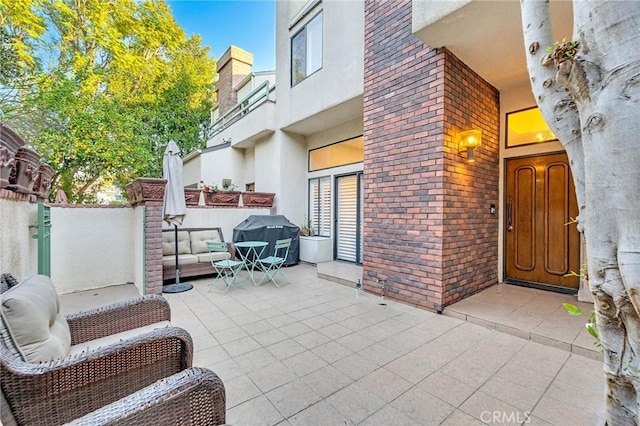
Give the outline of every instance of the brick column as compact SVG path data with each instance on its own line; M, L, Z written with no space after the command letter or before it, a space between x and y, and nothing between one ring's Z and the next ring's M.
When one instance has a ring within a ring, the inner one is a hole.
M144 254L145 262L144 268L145 274L145 280L144 284L146 294L162 294L162 231L163 209L163 200L166 183L166 179L140 178L135 180L126 187L129 197L130 202L133 207L144 207L145 211L143 228L145 252Z
M431 49L413 35L411 27L411 0L387 2L365 0L364 147L364 249L363 276L365 289L380 294L383 286L388 297L439 311L446 305L487 285L495 283L497 251L497 215L488 216L489 203L497 204L498 174L498 92L445 49ZM457 133L472 128L481 128L487 145L475 150L479 160L473 165L466 164L457 151Z

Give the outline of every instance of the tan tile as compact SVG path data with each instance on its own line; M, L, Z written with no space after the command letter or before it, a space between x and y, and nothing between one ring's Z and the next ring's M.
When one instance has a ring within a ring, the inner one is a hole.
M311 351L329 363L333 363L352 354L352 351L337 343L332 341L329 342L311 349Z
M252 336L255 340L263 346L268 346L281 341L285 340L289 337L277 329L272 329L274 330L270 330L260 333L256 334Z
M360 335L356 332L336 339L336 342L349 349L355 352L359 351L371 345L373 342L365 337Z
M248 335L242 328L238 327L234 327L223 330L218 331L212 334L220 344L224 344L243 338L248 337Z
M319 328L317 331L323 334L333 340L340 338L353 333L353 331L339 324L331 324L324 327Z
M278 329L285 334L290 337L295 337L312 331L311 328L301 323L295 323L286 325Z
M356 383L352 384L338 391L327 398L327 402L335 407L352 421L357 424L377 411L387 403L372 393L368 392Z
M524 411L531 411L542 395L545 389L537 389L525 383L517 382L494 376L479 389L487 394L507 403L512 406Z
M531 333L531 341L537 343L547 346L563 350L563 351L570 352L571 348L571 344L565 341L562 341L542 335L538 334L537 329Z
M242 325L241 328L249 335L253 335L257 334L273 329L273 325L264 320L257 321Z
M214 347L206 348L199 350L194 353L193 364L195 366L200 366L205 367L214 366L218 363L230 359L230 357L224 349L220 346L216 346Z
M442 371L437 371L418 383L418 386L423 389L456 407L460 406L476 389L475 388L441 372Z
M312 372L303 377L303 380L316 392L325 398L353 383L353 380L332 366L329 365Z
M277 361L277 360L269 351L264 348L261 348L256 350L233 358L243 370L247 372L255 370L271 364Z
M264 425L268 426L275 425L283 421L284 418L265 396L261 395L257 397L227 410L226 422L231 425L246 425L259 426Z
M362 357L361 355L355 354L351 354L331 364L353 380L357 380L377 369L379 367L375 364Z
M267 393L266 396L284 417L288 418L314 404L323 398L314 391L303 381L299 379L288 383Z
M280 360L283 360L299 353L307 351L307 349L292 339L287 339L266 347L267 350Z
M329 364L312 352L307 350L298 354L282 360L283 364L289 368L297 377L302 377L316 370L328 365Z
M382 399L386 401L391 401L406 391L413 386L413 384L397 375L384 368L380 368L363 377L358 382L364 389L375 394Z
M328 337L314 330L314 331L297 336L294 339L303 346L308 349L312 349L318 346L325 344L331 340Z
M249 377L263 393L267 392L297 379L295 375L285 366L279 362L275 362L259 369L254 370L248 373Z
M360 425L373 426L387 425L400 426L416 426L416 421L409 417L399 410L390 405L386 405L364 420Z
M551 424L558 425L564 425L568 424L579 425L590 425L605 424L605 415L603 405L591 407L586 409L582 408L559 401L545 395L536 406L532 413L535 416Z
M355 423L351 421L336 408L324 400L322 400L316 404L296 414L288 419L290 424L296 426L325 426L330 425L351 426Z
M374 363L379 366L383 366L396 359L400 357L398 353L381 345L375 345L373 344L358 351L358 354L362 356L369 361Z
M459 410L454 410L441 424L441 426L462 426L460 425L469 426L481 426L486 424Z
M390 403L394 407L402 412L406 415L414 419L420 424L430 425L435 424L440 424L454 411L455 407L438 398L424 390L418 387L413 387Z
M477 391L459 407L460 410L469 415L486 423L494 423L516 425L523 423L526 419L529 413L512 406L481 391Z
M261 348L261 345L257 342L251 337L245 337L240 339L230 342L223 344L224 349L228 352L231 357L235 357Z
M262 394L255 384L251 380L247 375L242 375L226 382L225 381L226 403L227 410L256 397Z

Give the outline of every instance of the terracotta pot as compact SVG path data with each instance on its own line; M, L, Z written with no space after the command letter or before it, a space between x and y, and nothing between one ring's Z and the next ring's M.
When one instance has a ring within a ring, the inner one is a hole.
M8 188L17 192L27 194L32 194L36 179L38 175L38 171L40 162L40 157L37 152L30 148L23 146L17 150L15 157L15 166L10 175Z
M237 191L216 191L214 192L209 192L205 193L205 199L206 205L213 206L217 206L238 207L241 194L241 192Z
M189 207L198 206L201 190L196 188L185 188L184 193L185 191L185 201L187 206Z
M166 183L166 179L148 178L138 178L126 186L126 188L129 200L132 206L148 201L158 201L162 202Z
M243 205L246 207L272 207L275 195L275 193L251 192L243 192L242 197Z
M5 188L9 186L9 180L12 173L15 174L15 167L16 165L15 156L19 148L24 145L24 141L14 132L9 128L1 124L0 125L0 188Z
M43 199L48 200L54 175L54 171L52 167L43 161L41 160L38 171L38 175L34 184L33 191L38 197Z

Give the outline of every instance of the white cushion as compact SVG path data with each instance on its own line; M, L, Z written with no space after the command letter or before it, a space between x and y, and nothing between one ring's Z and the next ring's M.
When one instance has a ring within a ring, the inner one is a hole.
M162 321L150 325L122 332L74 345L70 347L69 354L73 356L81 353L87 351L101 347L104 347L121 342L130 338L161 328L165 328L171 325L169 321Z
M175 255L175 232L162 232L162 240L163 256L171 255ZM178 254L191 254L191 249L189 235L189 231L178 231Z
M189 254L182 254L178 256L179 265L185 265L198 263L198 256ZM162 261L163 266L171 266L175 265L175 254L168 256L163 256Z
M193 231L190 233L191 243L191 254L209 253L206 245L206 241L221 241L221 239L218 230L204 230L202 231Z
M199 264L200 263L210 263L211 261L211 256L213 256L213 260L216 261L225 260L230 259L230 255L229 253L221 252L214 252L210 254L209 253L199 254L197 255Z
M57 293L50 278L43 275L37 275L28 278L2 294L1 315L7 329L24 360L30 362L45 362L53 359L65 357L69 352L71 340L70 331L65 317L60 314L60 305Z

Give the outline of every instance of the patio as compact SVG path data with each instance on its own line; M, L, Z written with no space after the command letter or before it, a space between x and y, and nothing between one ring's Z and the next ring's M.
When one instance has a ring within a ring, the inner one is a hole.
M416 425L460 425L489 423L578 425L604 424L601 362L590 358L599 356L580 331L585 318L562 314L558 307L568 296L515 287L499 285L448 308L440 315L368 294L359 294L347 284L353 281L353 271L339 264L316 267L300 264L283 270L292 284L278 288L268 283L256 289L248 279L225 295L208 291L209 279L193 280L194 290L183 293L164 295L171 303L173 323L188 330L194 338L194 365L213 369L223 380L227 390L227 423L234 425L300 425L327 424ZM70 312L136 296L134 286L119 286L61 296L64 311Z

